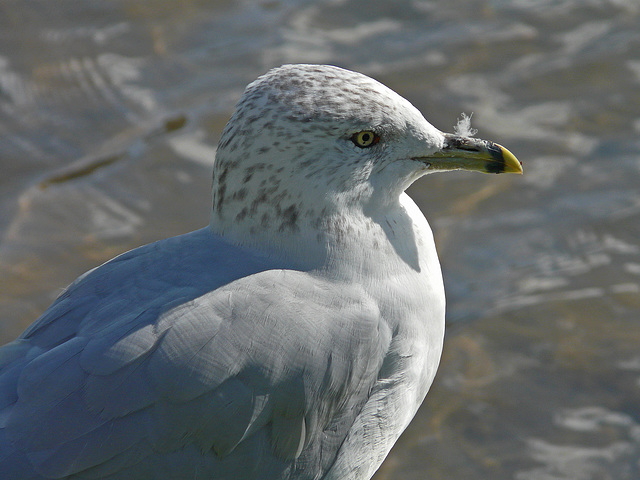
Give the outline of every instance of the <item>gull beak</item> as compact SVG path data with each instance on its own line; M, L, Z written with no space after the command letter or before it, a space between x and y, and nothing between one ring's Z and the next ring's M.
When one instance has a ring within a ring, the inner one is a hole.
M428 167L433 170L468 170L486 173L512 173L523 174L522 165L510 151L498 144L491 142L474 138L445 134L445 142L443 148L428 156L419 158L430 166Z

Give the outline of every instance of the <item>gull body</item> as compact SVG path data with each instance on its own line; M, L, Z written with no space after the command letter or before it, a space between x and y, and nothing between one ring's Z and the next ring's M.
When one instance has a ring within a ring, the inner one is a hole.
M0 349L0 479L169 479L248 480L315 479L366 480L373 475L424 399L436 373L443 345L445 305L443 282L431 230L425 218L404 190L417 178L432 171L464 168L495 173L522 170L510 152L492 143L445 134L430 125L408 101L365 75L330 66L290 65L274 69L249 85L222 135L216 155L213 179L213 205L209 227L132 250L79 277L21 337Z

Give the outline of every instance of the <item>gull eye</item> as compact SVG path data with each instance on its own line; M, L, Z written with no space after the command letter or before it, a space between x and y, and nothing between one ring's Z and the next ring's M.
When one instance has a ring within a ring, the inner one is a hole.
M361 148L366 148L376 144L381 138L372 131L363 131L354 134L351 138L351 141L357 146Z

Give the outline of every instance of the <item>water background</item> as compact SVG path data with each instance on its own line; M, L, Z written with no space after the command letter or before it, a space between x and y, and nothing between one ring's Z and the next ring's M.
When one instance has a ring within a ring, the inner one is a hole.
M0 343L11 340L49 305L62 288L79 274L121 252L150 241L198 228L209 222L211 165L218 137L245 85L274 65L296 62L337 64L373 76L411 100L436 127L449 132L462 112L471 113L479 136L505 145L525 163L525 177L463 173L429 175L409 190L432 223L441 257L448 296L448 330L442 366L428 399L379 472L375 479L638 480L640 473L640 3L634 0L256 1L174 1L8 0L0 2Z

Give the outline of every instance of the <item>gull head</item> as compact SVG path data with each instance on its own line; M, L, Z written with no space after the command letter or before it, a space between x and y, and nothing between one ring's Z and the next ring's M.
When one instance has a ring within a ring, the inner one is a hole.
M221 232L230 231L239 225L246 224L243 234L257 235L262 231L290 233L321 217L345 211L377 212L396 206L403 191L420 176L435 171L463 169L494 173L523 172L520 164L511 153L497 144L459 135L443 133L430 124L410 102L380 83L364 75L336 67L323 65L286 65L270 71L248 85L221 137L214 165L212 227Z

